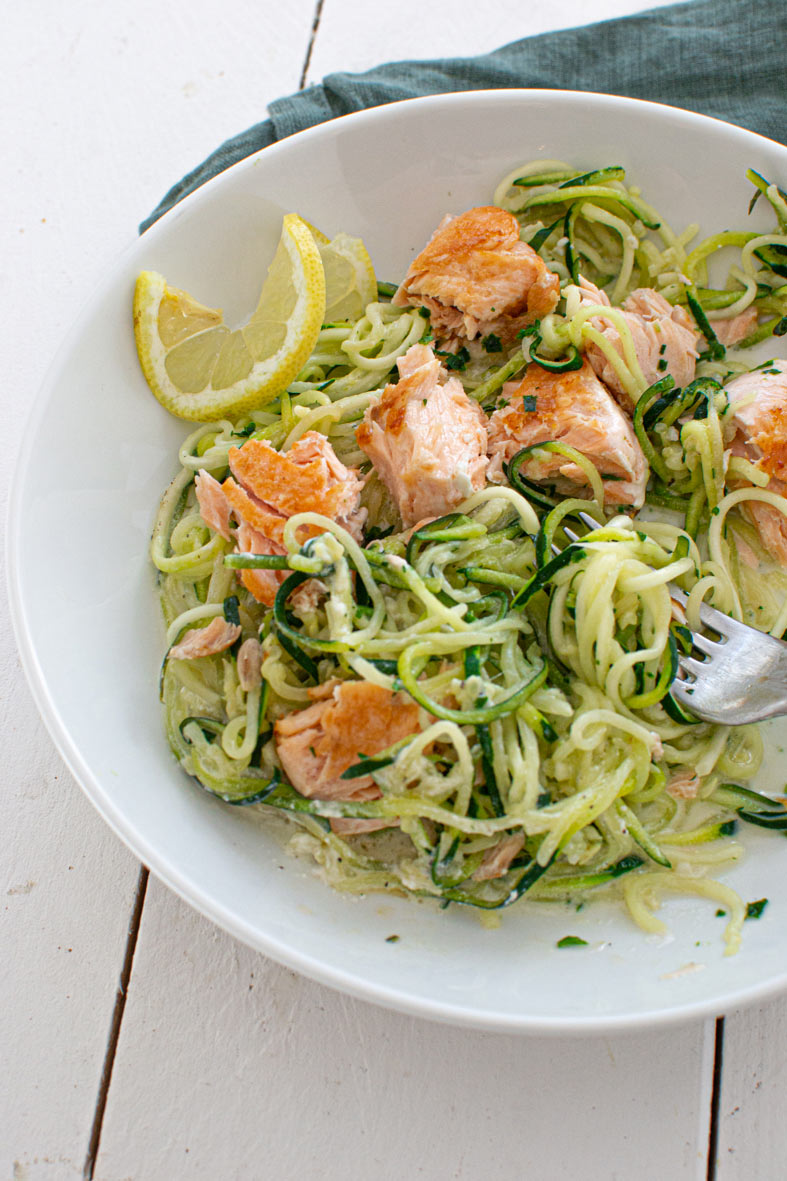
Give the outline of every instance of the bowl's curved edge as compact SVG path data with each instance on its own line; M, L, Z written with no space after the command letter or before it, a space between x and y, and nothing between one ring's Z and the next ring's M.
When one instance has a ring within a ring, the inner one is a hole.
M8 505L6 539L7 582L11 618L23 667L36 705L60 754L72 775L113 832L158 878L195 909L247 945L311 979L359 999L417 1017L488 1032L563 1035L606 1035L674 1025L716 1016L732 1008L756 1004L787 990L787 974L705 1001L616 1016L549 1018L491 1014L469 1008L429 1002L395 990L371 986L359 977L330 968L248 927L203 891L195 879L176 870L123 815L84 760L65 727L49 692L26 621L19 580L21 524L18 508L22 482L19 478L29 461L35 429L52 393L58 367L81 323L89 318L122 260L136 251L137 239L108 267L109 276L92 294L59 347L31 408L14 470ZM474 100L494 103L506 101L573 101L579 96L585 101L656 109L675 120L719 125L741 137L742 141L757 140L787 153L782 145L741 127L707 116L659 103L580 91L544 90L489 90L447 93L405 100L341 116L330 124L377 118L402 106L450 105L472 95ZM322 133L327 125L323 123L297 133L237 162L196 189L160 218L145 234L146 240L155 238L210 186L212 192L239 170L254 167L260 156L286 149L294 141Z

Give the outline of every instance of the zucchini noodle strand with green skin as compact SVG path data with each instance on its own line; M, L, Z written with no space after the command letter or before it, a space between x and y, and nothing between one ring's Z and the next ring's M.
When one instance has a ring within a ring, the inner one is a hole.
M632 425L651 475L641 516L616 503L599 459L557 437L523 448L503 465L507 483L485 485L440 517L403 529L395 504L356 440L356 427L397 376L396 359L435 338L427 310L392 306L393 284L377 284L380 295L357 320L324 324L306 366L275 400L243 416L197 426L179 448L180 471L162 498L150 541L167 631L161 686L167 741L187 773L223 802L287 818L292 852L310 857L333 888L355 894L384 889L492 912L528 897L543 904L614 895L646 933L667 929L654 912L665 893L694 895L722 905L730 917L723 937L728 955L739 947L746 906L729 886L710 877L742 856L734 825L787 830L787 808L745 787L759 767L763 742L757 728L726 729L691 717L671 696L680 652L689 653L705 602L781 637L787 629L787 576L769 566L753 522L756 505L787 517L787 504L756 459L732 447L736 426L724 382L750 369L745 349L787 329L787 204L778 186L752 171L748 177L776 229L727 230L698 241L696 225L676 232L613 162L584 172L561 160L540 160L512 169L495 190L493 202L517 217L521 236L562 281L558 305L513 342L496 339L439 357L479 407L491 414L501 389L532 363L569 378L600 353L633 405ZM325 435L342 464L362 469L365 536L316 511L295 512L281 522L274 553L240 552L234 524L219 532L202 519L194 477L204 471L220 484L230 474L231 450L253 439L295 456L309 431ZM343 685L359 683L412 712L412 731L356 753L324 796L296 789L278 752L283 721L327 717ZM623 301L643 285L688 308L709 346L684 389L666 372L650 387ZM564 496L524 475L555 455L585 481L575 496ZM737 346L724 346L722 327L754 308L759 322ZM266 606L248 590L253 572L279 581ZM219 645L191 659L187 644L208 631L225 633ZM588 303L582 278L605 290L611 303ZM687 594L685 612L671 597L672 584Z

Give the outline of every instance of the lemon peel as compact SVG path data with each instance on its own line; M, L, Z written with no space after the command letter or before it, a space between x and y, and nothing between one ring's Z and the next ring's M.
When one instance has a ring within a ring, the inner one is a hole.
M290 384L311 354L326 313L326 282L319 246L308 223L292 212L283 218L281 237L255 310L245 325L232 331L224 322L221 310L205 306L188 293L170 286L162 275L152 271L141 272L136 284L133 311L135 340L141 367L154 396L172 414L191 421L210 421L247 412L273 399Z

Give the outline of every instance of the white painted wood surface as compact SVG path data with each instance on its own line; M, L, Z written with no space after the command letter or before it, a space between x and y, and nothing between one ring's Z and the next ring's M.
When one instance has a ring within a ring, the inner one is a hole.
M94 1177L107 1181L209 1178L428 1178L515 1176L532 1169L547 1178L706 1178L714 1050L713 1023L614 1039L514 1039L454 1030L383 1011L309 983L242 947L152 881L147 892L103 1119ZM410 0L373 7L364 0L227 1L219 10L207 0L178 3L33 0L6 8L0 58L4 175L1 202L5 456L0 481L1 512L29 404L50 359L93 285L171 183L227 137L264 117L267 101L298 88L311 44L307 81L339 69L362 70L384 60L480 53L530 33L644 9L636 0L564 0L560 7L491 0L480 6ZM140 868L87 804L47 737L27 692L4 611L0 625L0 671L3 693L3 950L0 959L0 1177L23 1181L77 1179L85 1170ZM718 1179L776 1181L787 1173L783 1095L787 1001L727 1017L719 1105Z

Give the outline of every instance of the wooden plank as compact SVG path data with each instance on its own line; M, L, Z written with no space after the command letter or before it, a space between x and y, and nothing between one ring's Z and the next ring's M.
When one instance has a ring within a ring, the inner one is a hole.
M257 0L232 0L219 15L210 0L193 0L187 8L146 0L121 7L74 0L66 6L17 5L5 12L0 51L0 105L10 116L0 128L9 181L0 188L4 275L15 276L4 305L5 364L1 391L5 460L17 454L29 407L51 357L98 277L135 235L137 226L171 184L228 136L265 117L265 102L298 86L313 23L313 0L291 0L276 13L277 38L272 38ZM0 973L0 1047L5 1085L0 1090L0 1175L15 1181L61 1181L82 1177L140 867L83 797L49 740L25 684L6 610L0 614L0 673L3 689L3 752L2 969ZM0 518L5 519L11 469L7 461L0 468Z
M419 0L401 0L395 5L377 5L371 17L367 0L324 0L318 32L308 69L307 82L318 82L328 73L335 71L362 71L387 61L469 56L489 52L513 41L555 29L573 27L662 6L652 0L564 0L560 5L524 4L519 0L495 0L490 4L462 4L441 0L426 4ZM554 85L571 89L571 78L554 79ZM375 24L372 36L368 27L372 20Z
M88 803L53 750L28 696L21 685L6 706L7 733L17 740L4 745L4 764L9 778L4 810L2 906L3 971L0 975L0 1042L5 1084L0 1090L0 1174L15 1181L60 1181L81 1176L104 1056L138 867Z
M784 1176L787 1157L787 1122L784 1118L784 1105L787 1092L787 1059L784 1048L787 1043L787 998L781 997L761 1005L732 1013L725 1020L722 1084L719 1105L719 1122L716 1181L749 1181L754 1178L770 1181Z
M330 1181L369 1175L383 1181L417 1178L518 1176L523 1170L554 1179L579 1175L590 1181L638 1176L704 1178L713 1023L626 1037L567 1040L493 1035L447 1027L392 1013L333 992L285 970L222 934L151 878L95 1175L97 1181L120 1181L125 1177L244 1178L317 1177Z

